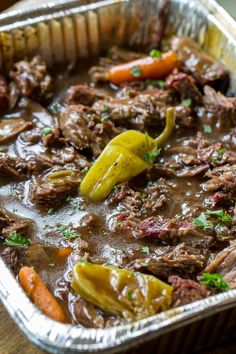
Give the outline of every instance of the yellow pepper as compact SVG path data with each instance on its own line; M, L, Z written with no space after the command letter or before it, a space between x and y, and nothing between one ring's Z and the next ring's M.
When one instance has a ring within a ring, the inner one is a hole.
M116 184L129 180L142 172L151 166L151 163L144 159L146 153L156 151L160 145L166 141L171 133L174 127L175 116L173 108L168 108L166 115L166 125L164 130L158 138L152 139L149 135L133 130L129 130L117 136L109 142L101 154L92 166L82 181L80 187L81 194L88 197L94 201L99 201L105 199L110 193L112 189Z
M84 261L74 265L73 272L72 289L87 301L98 307L107 313L124 316L126 318L141 319L169 309L171 304L171 298L173 287L161 281L153 276L127 270L102 265L92 264Z

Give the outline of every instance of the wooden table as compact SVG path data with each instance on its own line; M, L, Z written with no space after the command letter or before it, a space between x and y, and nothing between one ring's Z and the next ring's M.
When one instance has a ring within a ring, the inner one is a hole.
M14 322L10 317L2 305L0 303L0 354L46 354L47 352L42 350L38 348L30 342L18 328ZM233 340L229 342L215 348L209 349L206 351L202 351L197 354L236 354L236 341ZM27 3L27 6L42 2L47 2L44 0L24 0L13 6L13 8L20 8L20 3L25 6Z

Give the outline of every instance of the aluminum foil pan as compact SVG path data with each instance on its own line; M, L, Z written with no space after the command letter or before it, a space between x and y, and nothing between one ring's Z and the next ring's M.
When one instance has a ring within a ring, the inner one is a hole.
M207 340L217 338L222 334L234 329L235 317L236 290L221 294L132 323L106 329L89 329L57 323L43 315L28 299L10 271L0 258L0 297L7 310L28 338L51 353L90 353L94 352L107 353L125 352L136 346L145 344L143 351L151 353L157 352L180 353L184 347L187 351L195 340L200 346L204 344L204 339L207 334ZM14 61L40 53L49 65L70 62L82 57L96 56L110 46L115 44L119 45L146 46L152 33L160 25L158 16L161 9L161 0L140 0L68 1L64 0L59 2L40 6L31 10L15 11L0 16L0 67L3 71L9 69ZM236 23L214 0L168 0L167 35L177 33L192 37L203 47L227 66L231 75L231 91L235 93L236 89ZM139 348L136 353L141 353ZM206 318L203 322L198 322Z

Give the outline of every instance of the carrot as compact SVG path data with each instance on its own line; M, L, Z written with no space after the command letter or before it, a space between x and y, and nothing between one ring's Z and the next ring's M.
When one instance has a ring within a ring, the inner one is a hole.
M71 254L72 250L72 248L70 247L66 247L68 248L59 249L57 252L57 254L58 258L62 260L62 261L66 260L67 257Z
M150 56L145 57L137 60L122 64L114 66L110 68L107 74L107 80L112 82L115 84L119 84L126 81L131 81L139 79L146 79L150 78L157 79L162 79L172 72L173 69L179 66L179 63L177 55L175 52L167 52L160 57L162 58L154 58Z
M22 287L33 303L46 315L56 321L64 323L66 322L66 316L63 309L61 307L54 296L51 293L35 270L31 267L23 266L19 272L19 281Z

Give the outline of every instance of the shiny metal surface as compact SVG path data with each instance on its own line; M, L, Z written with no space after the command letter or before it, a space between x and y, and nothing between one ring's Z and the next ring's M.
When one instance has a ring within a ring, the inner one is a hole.
M95 56L105 49L114 44L123 45L147 45L150 32L157 20L161 2L156 0L113 0L95 1L63 0L58 3L50 3L31 10L23 10L0 16L0 65L3 70L9 68L14 61L38 53L42 55L50 66L56 63L73 61L80 57ZM160 336L175 329L236 305L236 290L214 296L134 323L106 329L85 329L74 326L57 323L46 317L29 301L13 276L0 258L0 297L11 316L30 339L43 348L52 353L89 353L93 352L108 353L115 353ZM236 92L236 24L230 16L212 0L170 0L167 34L175 33L189 35L228 67L232 77L231 90Z

